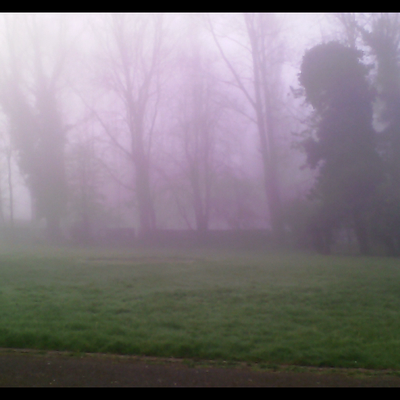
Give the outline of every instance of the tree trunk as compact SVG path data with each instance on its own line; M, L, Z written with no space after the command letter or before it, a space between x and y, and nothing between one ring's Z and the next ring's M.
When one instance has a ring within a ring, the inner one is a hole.
M15 234L14 221L14 205L13 186L12 177L11 156L11 149L8 149L7 154L7 161L8 175L9 197L10 219L10 236L12 242L14 239Z
M266 171L266 194L269 208L269 212L270 216L273 235L275 239L278 244L282 244L284 241L284 234L282 214L280 196L276 174L274 171Z
M145 236L155 229L155 218L154 207L151 194L150 187L150 180L148 162L143 154L138 159L136 163L136 187L138 204L139 212L139 235Z

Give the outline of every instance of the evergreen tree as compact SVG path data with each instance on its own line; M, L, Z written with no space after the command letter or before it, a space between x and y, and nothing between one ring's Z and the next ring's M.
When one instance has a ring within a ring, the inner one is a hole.
M372 216L374 232L377 237L385 243L389 255L396 256L400 255L400 127L400 66L399 62L400 50L400 14L378 14L373 16L370 32L359 26L364 41L369 47L376 63L376 73L374 81L377 92L377 119L381 126L379 134L378 150L384 164L384 181L377 192Z
M375 146L375 134L372 124L373 113L372 108L373 96L368 84L367 77L368 69L360 60L362 54L355 49L346 47L336 42L317 45L304 55L299 78L300 82L305 91L306 100L314 109L314 132L303 143L307 156L308 167L319 168L319 174L312 195L320 202L319 228L324 230L327 241L324 246L324 252L329 252L332 231L345 217L351 220L362 254L369 254L370 248L368 213L372 197L381 179L381 162Z

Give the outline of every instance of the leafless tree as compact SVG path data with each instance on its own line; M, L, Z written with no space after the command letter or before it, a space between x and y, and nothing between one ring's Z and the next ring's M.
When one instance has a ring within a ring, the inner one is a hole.
M216 112L212 104L212 82L206 76L202 70L204 67L200 56L196 49L192 49L193 51L192 56L188 57L187 71L189 75L180 105L181 112L179 124L180 132L183 140L185 163L190 184L197 231L203 233L208 230L211 207L211 195L213 179L213 160L215 127L217 120Z
M283 238L283 225L281 199L279 184L279 163L277 151L277 117L279 103L276 91L276 84L280 78L280 67L284 60L284 52L283 43L280 37L280 27L274 15L270 14L243 14L242 21L236 22L240 28L235 27L233 32L225 34L231 41L238 44L243 50L243 57L250 60L247 73L230 57L222 39L223 35L219 33L211 17L208 18L208 27L223 59L233 79L227 82L241 90L252 110L252 118L257 126L260 148L263 164L265 188L272 228L275 238L280 242Z
M229 104L227 90L218 78L219 73L217 55L209 50L202 40L200 26L196 24L195 18L188 18L184 38L181 42L174 69L178 78L174 84L175 88L171 111L173 122L171 129L169 159L164 165L170 165L170 175L175 179L167 179L170 189L175 191L174 195L179 191L180 197L175 196L177 210L188 226L192 227L190 220L194 220L194 226L200 236L204 236L209 229L213 219L218 181L221 173L221 168L229 162L229 158L225 153L227 143L235 138L232 131L227 134L228 104Z
M113 94L112 100L114 104L108 106L113 112L113 121L96 111L96 116L114 147L120 150L122 155L128 159L134 170L134 179L133 186L138 209L139 221L139 230L141 234L146 234L156 227L154 201L151 188L152 162L152 147L160 96L160 69L164 56L163 48L164 30L164 19L162 14L114 14L103 16L102 27L105 33L101 42L101 54L100 58L102 79L100 83L106 90L107 94Z

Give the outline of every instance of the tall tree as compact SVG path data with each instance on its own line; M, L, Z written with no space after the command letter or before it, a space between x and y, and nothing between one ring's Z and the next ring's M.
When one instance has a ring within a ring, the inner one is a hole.
M400 151L400 118L398 112L400 104L400 65L398 60L400 53L400 15L395 13L378 13L374 14L339 14L334 16L339 23L345 42L351 44L354 48L362 46L367 52L374 67L371 76L376 94L374 108L375 126L378 133L378 150L383 162L384 170L384 180L377 190L371 212L374 235L377 239L385 244L389 255L400 255L400 165L398 155Z
M108 106L109 110L115 110L114 121L111 123L96 113L101 124L112 144L121 151L123 155L129 159L134 170L134 187L139 219L139 230L141 234L146 234L155 228L155 213L153 197L151 187L151 152L160 95L160 67L163 60L164 19L162 14L116 14L105 16L104 20L106 36L102 40L103 78L103 85L109 94L113 94L113 104ZM118 136L116 129L122 135Z
M375 147L375 135L372 124L372 95L366 78L368 70L360 61L361 53L355 49L347 47L336 42L318 45L307 51L303 59L299 80L304 89L307 102L311 104L315 111L315 136L305 140L304 145L307 155L308 165L312 168L319 166L319 175L313 192L321 203L321 218L329 221L325 230L332 229L333 223L346 217L351 217L361 253L367 255L370 251L370 244L368 220L368 211L369 203L381 179L381 162Z
M3 227L5 221L4 212L4 207L7 199L3 198L5 192L8 192L8 203L10 230L10 235L12 240L14 233L14 185L15 183L13 177L13 165L15 162L15 152L11 146L10 143L8 124L4 123L1 134L0 139L1 145L0 149L2 158L2 170L5 172L4 177L7 183L3 185L2 183L0 186L0 223Z
M18 151L20 168L27 178L27 182L35 208L38 217L44 217L47 224L47 235L50 240L61 238L60 221L66 205L66 186L64 164L64 153L65 133L57 96L59 79L64 67L67 53L64 44L65 27L63 23L59 24L58 50L51 54L47 53L52 46L47 42L49 36L45 28L56 28L38 20L38 16L23 16L17 20L15 16L7 16L5 16L5 37L8 49L8 54L5 58L0 100L3 110L9 119L12 141ZM25 34L26 47L17 47L14 35Z
M374 209L374 220L376 232L387 246L390 255L400 256L400 121L399 111L400 107L400 14L383 14L370 15L369 27L362 24L358 26L365 44L369 46L371 54L374 58L376 65L374 84L377 92L377 117L379 133L379 151L384 163L385 179L378 192Z
M244 24L243 32L246 40L239 43L244 48L250 60L250 73L247 78L227 54L213 24L209 18L209 27L215 42L233 78L229 83L237 87L244 95L256 117L251 117L257 127L263 165L265 189L273 234L278 241L282 241L284 232L283 225L281 198L279 183L279 175L277 141L276 133L277 129L277 102L276 83L280 81L280 68L284 60L283 42L280 36L280 29L274 14L246 14L242 16ZM252 87L247 84L248 77L251 81ZM233 41L237 42L237 37L232 37ZM231 36L236 36L238 32L234 32Z
M180 89L178 93L176 116L177 124L174 135L178 140L178 145L182 150L182 172L185 176L190 188L191 206L194 213L196 230L202 237L208 232L212 208L215 182L218 174L217 167L217 151L219 135L219 125L224 109L221 93L211 59L204 52L197 35L190 29L188 34L189 40L179 60L178 70L180 71L181 82L179 83Z

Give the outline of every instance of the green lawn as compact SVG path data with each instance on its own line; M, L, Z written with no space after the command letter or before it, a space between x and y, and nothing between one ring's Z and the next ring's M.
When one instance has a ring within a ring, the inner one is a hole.
M386 258L330 257L300 254L147 250L132 252L54 250L38 252L12 252L0 254L0 347L64 350L83 352L103 352L173 357L313 366L360 367L379 369L400 369L400 260Z

